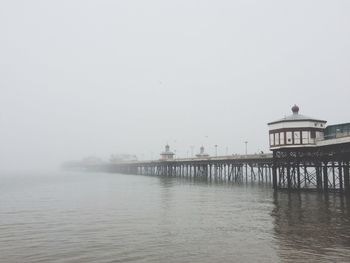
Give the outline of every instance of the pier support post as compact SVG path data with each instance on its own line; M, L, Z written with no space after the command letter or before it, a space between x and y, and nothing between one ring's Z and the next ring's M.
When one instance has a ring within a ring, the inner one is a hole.
M339 184L339 188L342 193L343 191L343 178L342 167L341 162L338 162L338 170Z
M297 163L297 188L300 189L301 188L301 184L300 171L300 163Z
M291 175L290 166L288 165L286 166L287 172L287 185L289 191L292 187Z
M322 189L322 173L321 168L317 163L315 168L316 170L316 179L317 189L320 190Z
M273 165L272 168L272 173L273 185L273 189L276 190L277 190L277 169L275 165Z
M273 189L276 190L277 190L278 186L277 185L277 165L275 159L276 161L276 153L277 152L273 151L273 158L272 171L272 175Z
M323 168L323 185L324 191L328 191L328 169L327 164L325 161Z
M350 163L346 162L344 164L344 185L345 193L350 194L350 186L349 169L349 164Z

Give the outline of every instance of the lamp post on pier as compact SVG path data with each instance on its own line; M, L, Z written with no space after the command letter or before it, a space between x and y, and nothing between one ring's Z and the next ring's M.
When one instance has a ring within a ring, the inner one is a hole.
M215 146L215 155L217 158L217 149L218 145L217 144L213 146Z

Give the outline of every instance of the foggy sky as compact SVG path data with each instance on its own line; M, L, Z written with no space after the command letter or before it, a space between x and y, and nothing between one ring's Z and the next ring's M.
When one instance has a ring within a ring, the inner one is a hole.
M268 151L268 131L266 123L290 114L294 102L300 106L300 113L326 120L331 124L350 121L350 0L285 1L179 0L174 1L160 0L89 1L85 0L53 1L0 1L0 169L36 169L42 167L55 167L63 161L93 155L107 159L111 153L133 153L144 159L157 158L167 142L183 158L194 144L196 153L202 143L211 155L217 143L219 154L225 154L227 146L230 153L244 153L244 141L248 141L248 152Z

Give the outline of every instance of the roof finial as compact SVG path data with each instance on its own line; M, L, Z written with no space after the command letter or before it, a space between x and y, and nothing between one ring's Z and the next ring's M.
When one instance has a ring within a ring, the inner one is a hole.
M293 105L292 110L293 114L298 114L299 110L299 108L295 103L294 106Z

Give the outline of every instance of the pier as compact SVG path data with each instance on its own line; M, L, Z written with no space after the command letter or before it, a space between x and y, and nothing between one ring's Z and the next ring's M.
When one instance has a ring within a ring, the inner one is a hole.
M282 119L268 123L269 129L269 139L270 149L273 153L273 187L275 190L279 189L298 190L302 189L324 191L336 191L350 193L349 173L350 153L350 123L345 123L333 125L326 125L327 121L306 116L299 114L299 107L295 104L292 108L292 115L287 116Z
M350 123L345 123L334 125L326 125L327 121L309 117L299 114L299 107L295 105L292 108L292 114L276 121L268 123L269 131L269 146L271 153L231 155L211 157L205 151L203 145L200 149L200 153L194 158L174 158L175 154L170 150L170 146L166 145L158 160L140 161L135 160L129 161L120 161L103 164L84 166L89 170L96 170L117 173L133 174L157 176L173 176L195 178L201 178L231 181L236 183L259 182L271 183L274 190L302 190L333 191L350 194Z
M167 176L172 176L187 177L191 178L196 177L200 177L210 179L217 179L237 182L260 181L271 182L272 178L272 172L273 158L272 154L256 154L252 155L238 155L200 158L170 159L164 159L153 161L139 161L110 164L106 167L108 172L131 174Z

